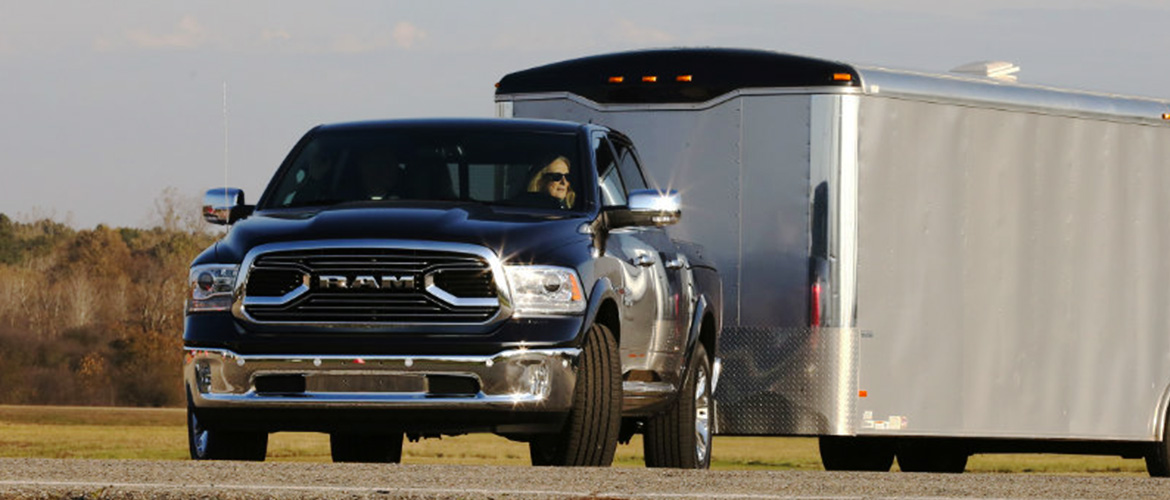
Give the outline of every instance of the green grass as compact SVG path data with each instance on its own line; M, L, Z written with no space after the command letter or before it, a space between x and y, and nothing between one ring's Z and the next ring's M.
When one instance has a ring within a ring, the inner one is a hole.
M0 406L0 457L186 460L187 456L185 413L183 409L160 409ZM744 470L821 470L815 438L747 437L717 437L714 443L712 468ZM525 465L529 463L527 445L485 433L405 443L402 463ZM970 460L966 471L988 473L1105 474L1145 475L1144 460L1094 456L1026 454L1022 455L975 455ZM312 433L277 433L270 437L268 461L326 462L330 460L327 435ZM636 436L631 443L619 446L615 462L617 467L643 467L640 437Z

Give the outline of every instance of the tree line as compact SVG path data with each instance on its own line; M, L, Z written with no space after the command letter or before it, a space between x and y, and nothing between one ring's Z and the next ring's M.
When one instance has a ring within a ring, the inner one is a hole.
M183 315L188 265L193 258L216 239L197 221L180 213L199 214L177 210L171 189L156 204L162 222L151 229L98 227L81 231L48 219L20 222L0 213L0 375L0 404L118 405L123 406L178 406L185 403L181 376Z

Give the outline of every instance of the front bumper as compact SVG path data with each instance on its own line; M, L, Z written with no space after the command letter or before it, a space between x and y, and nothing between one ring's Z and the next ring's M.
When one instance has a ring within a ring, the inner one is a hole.
M229 350L187 347L183 374L195 409L346 410L468 410L547 413L567 413L571 407L580 349L573 348L504 350L493 355L412 356L406 355L349 356L339 355L241 355Z

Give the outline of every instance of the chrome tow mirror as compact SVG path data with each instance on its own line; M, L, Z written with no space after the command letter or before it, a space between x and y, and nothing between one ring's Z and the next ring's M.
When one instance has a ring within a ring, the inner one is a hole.
M681 197L675 190L661 191L652 189L630 191L626 208L611 212L611 227L640 226L655 226L660 227L677 223L681 217Z
M235 188L215 188L207 191L204 196L202 212L205 221L219 225L229 225L247 216L248 212L243 190Z

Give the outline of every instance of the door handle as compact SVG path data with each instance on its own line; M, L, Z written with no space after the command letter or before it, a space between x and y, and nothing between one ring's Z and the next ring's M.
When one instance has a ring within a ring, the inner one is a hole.
M640 254L630 260L635 265L641 267L647 267L652 266L655 262L654 258L647 254Z

